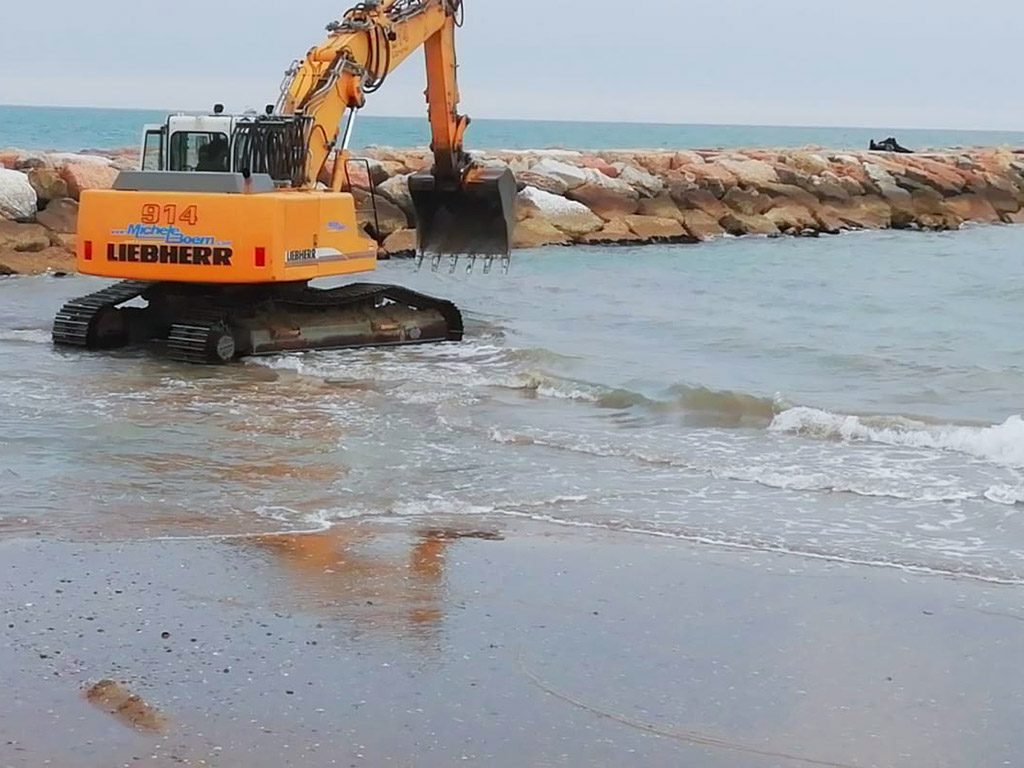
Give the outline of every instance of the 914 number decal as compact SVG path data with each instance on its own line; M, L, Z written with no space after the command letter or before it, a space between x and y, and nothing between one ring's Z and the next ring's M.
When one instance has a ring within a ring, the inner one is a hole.
M190 205L180 210L177 205L170 204L161 206L157 204L146 204L142 206L141 217L142 223L151 225L160 224L171 225L179 223L194 225L198 223L198 211L196 205Z

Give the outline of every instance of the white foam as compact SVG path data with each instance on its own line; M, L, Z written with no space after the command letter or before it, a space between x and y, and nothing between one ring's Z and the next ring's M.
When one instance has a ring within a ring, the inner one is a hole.
M993 502L1010 506L1014 506L1018 504L1024 504L1024 486L994 485L987 490L984 494L985 498Z
M965 454L1005 467L1024 467L1024 419L1019 415L1010 416L1003 424L986 427L978 427L951 425L932 425L898 417L874 418L835 414L814 408L796 407L777 415L768 429L773 432L799 434L822 438L873 442L896 446L931 449Z
M0 329L0 341L14 341L41 344L48 344L52 343L51 332L40 329Z

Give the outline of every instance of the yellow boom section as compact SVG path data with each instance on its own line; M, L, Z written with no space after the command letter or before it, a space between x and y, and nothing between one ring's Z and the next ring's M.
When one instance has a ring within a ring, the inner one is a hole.
M461 0L384 0L376 3L364 2L347 12L342 20L331 25L328 39L308 52L304 60L295 66L279 107L282 114L302 114L310 118L306 186L314 185L336 142L345 110L362 108L367 94L377 90L389 74L421 46L425 49L427 65L427 91L436 173L453 177L459 172L462 161L462 137L469 120L457 114L458 96L454 32L461 10ZM334 188L340 188L344 163L337 163Z

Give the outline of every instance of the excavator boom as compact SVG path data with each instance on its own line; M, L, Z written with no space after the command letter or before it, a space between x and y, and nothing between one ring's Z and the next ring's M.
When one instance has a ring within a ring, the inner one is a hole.
M375 3L362 3L328 28L332 35L322 44L310 50L303 62L296 64L279 106L282 113L311 115L306 183L315 182L335 143L335 131L345 109L360 109L368 92L380 89L389 74L415 50L423 46L427 73L426 94L434 160L432 171L411 177L410 188L416 212L419 252L425 254L509 255L514 215L515 180L510 171L475 167L464 150L463 139L470 119L458 113L459 95L454 29L461 24L464 0L383 0ZM334 163L333 189L342 188L344 163Z

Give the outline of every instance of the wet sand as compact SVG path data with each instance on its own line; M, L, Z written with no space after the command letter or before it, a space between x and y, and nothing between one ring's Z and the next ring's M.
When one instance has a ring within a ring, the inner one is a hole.
M208 765L213 766L618 766L1016 766L1024 749L1021 590L1012 587L763 553L728 550L650 537L507 521L471 529L418 529L375 522L353 523L308 536L107 542L19 538L0 541L0 670L0 766ZM89 686L110 679L140 699L151 716L136 725L86 697Z

